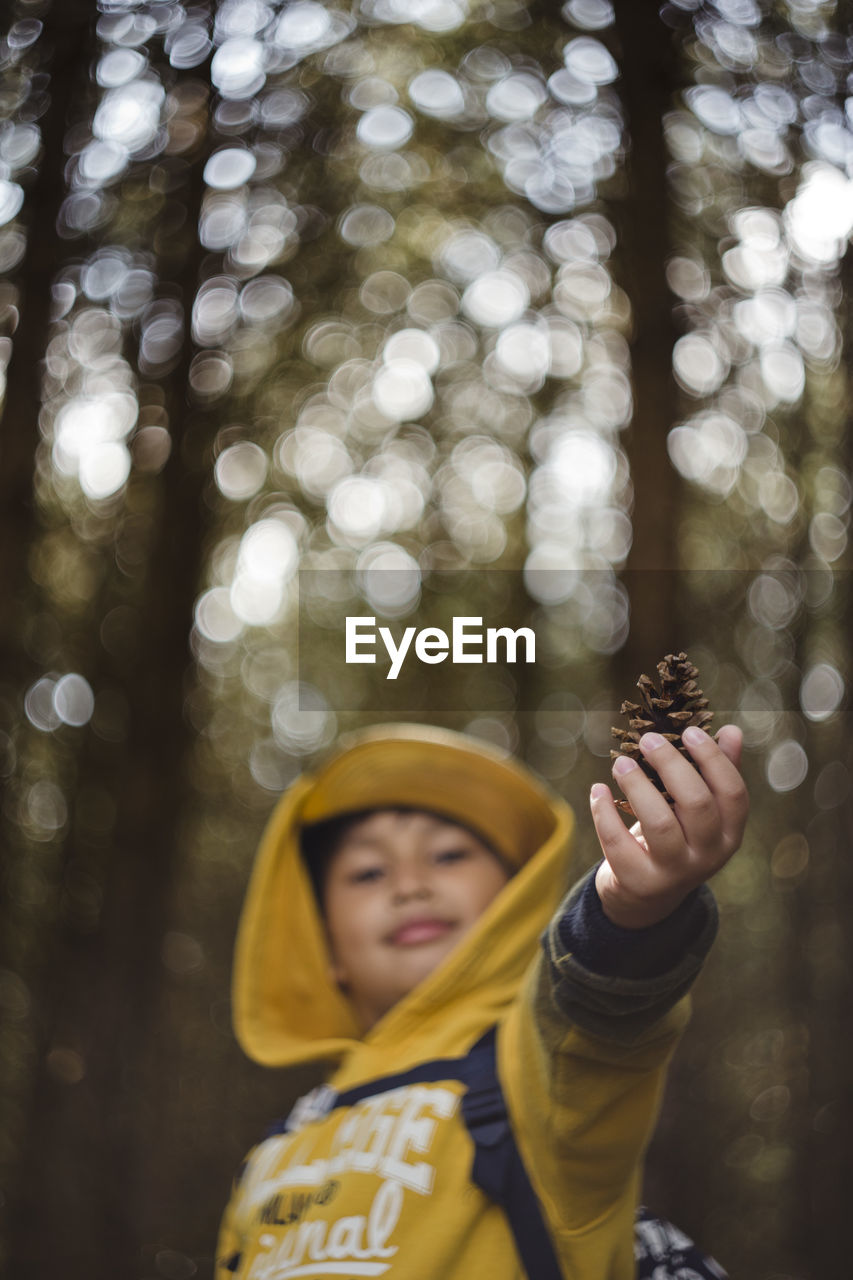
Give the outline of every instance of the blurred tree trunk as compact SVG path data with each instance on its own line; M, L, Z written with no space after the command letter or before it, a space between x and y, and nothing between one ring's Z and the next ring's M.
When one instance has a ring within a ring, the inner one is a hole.
M848 694L828 753L843 766L832 777L834 807L814 815L806 831L812 855L807 883L809 916L807 937L812 944L805 956L810 1065L809 1090L810 1114L800 1172L807 1234L806 1247L816 1276L840 1273L849 1265L849 1190L853 1183L853 1093L850 1088L849 1065L853 1044L853 933L849 927L853 905L853 869L850 858L853 836L853 705L849 693L850 669L847 665ZM850 358L853 353L853 251L849 247L839 270L842 293L842 367L847 381L849 405ZM853 632L853 592L849 567L850 549L848 542L845 568L836 574L836 589L841 599L837 624L848 638ZM840 953L832 955L829 983L819 967L820 938L829 936ZM849 475L853 465L853 438L849 418L840 462Z
M34 492L35 454L40 441L39 420L42 369L50 320L51 287L67 249L57 233L58 214L66 192L64 140L72 101L86 88L95 14L90 0L57 0L43 16L44 28L38 42L46 49L40 72L48 77L49 109L41 118L42 144L37 176L27 196L25 211L29 224L26 253L17 275L19 320L14 336L0 430L0 595L4 603L0 616L0 668L3 682L12 690L26 681L32 670L22 635L30 586L27 561L38 528Z
M158 1101L145 1074L156 999L162 987L162 944L187 791L186 759L190 736L184 712L193 608L201 571L206 523L203 493L215 424L189 405L186 390L193 351L188 328L204 252L196 234L207 148L200 143L180 192L191 234L169 282L179 293L187 325L182 359L163 387L172 436L172 452L160 476L131 479L122 516L146 554L129 566L112 557L92 619L90 676L95 689L120 689L127 699L127 734L119 745L103 741L90 728L78 762L77 798L103 789L117 799L115 822L106 850L95 849L81 816L75 813L63 857L67 868L101 867L103 906L97 929L83 932L65 917L52 940L43 993L40 1055L10 1254L15 1274L35 1280L54 1274L84 1278L102 1274L105 1259L130 1265L144 1243L135 1237L146 1192L139 1178L140 1155L156 1121ZM110 610L121 604L134 622L108 652L96 633ZM61 1054L69 1049L80 1058L83 1073L79 1081L63 1078ZM174 239L167 236L170 261L160 268L174 269Z
M676 543L679 481L667 455L667 436L677 413L676 389L672 373L672 350L676 335L665 269L670 250L668 218L667 161L663 127L676 83L676 60L671 33L658 18L658 5L624 3L615 5L617 34L621 48L621 91L627 115L630 149L626 164L626 196L620 207L621 277L633 305L632 363L634 412L626 443L634 491L633 536L626 577L631 606L630 636L615 660L617 687L628 692L636 678L678 641L674 633Z

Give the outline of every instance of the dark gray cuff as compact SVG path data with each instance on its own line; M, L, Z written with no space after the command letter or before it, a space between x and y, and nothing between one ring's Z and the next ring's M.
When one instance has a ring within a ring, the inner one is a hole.
M655 977L665 973L675 965L705 926L706 911L698 889L692 891L676 910L660 922L644 928L630 929L615 925L605 914L595 884L596 868L582 883L582 889L562 910L558 928L562 952L573 956L582 967L600 975L633 978Z
M704 885L666 921L645 930L624 930L610 923L601 911L601 921L589 896L594 869L569 892L541 940L549 966L552 998L563 1015L584 1030L601 1037L624 1043L633 1042L685 995L695 979L716 935L718 918L714 897ZM617 953L602 964L600 958L609 938ZM580 950L572 951L568 945L580 921ZM593 924L594 938L590 939L590 920ZM590 962L599 959L598 972Z

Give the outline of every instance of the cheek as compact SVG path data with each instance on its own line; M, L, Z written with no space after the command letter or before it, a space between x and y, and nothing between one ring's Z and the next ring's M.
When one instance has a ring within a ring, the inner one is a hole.
M480 874L473 878L466 887L467 915L469 919L475 919L481 915L505 886L508 880L507 876L497 867L494 874L484 877Z
M370 901L360 900L357 907L342 900L327 911L326 930L333 974L337 982L347 982L359 966L359 960L364 954L373 936L372 921L375 914Z
M346 938L339 935L333 935L329 932L328 942L330 961L330 970L333 981L338 985L343 986L347 985L351 979L351 967L350 958L353 953L351 945Z

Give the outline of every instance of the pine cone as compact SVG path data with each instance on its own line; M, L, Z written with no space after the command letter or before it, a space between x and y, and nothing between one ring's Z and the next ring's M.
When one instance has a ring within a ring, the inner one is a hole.
M669 654L657 665L659 689L647 675L641 675L637 683L641 695L639 703L624 701L620 713L629 716L628 730L612 727L612 735L620 743L619 750L611 750L612 760L626 754L636 761L669 803L674 803L658 774L646 761L639 748L639 739L645 732L656 731L674 745L684 757L694 763L681 741L682 731L691 724L710 732L709 726L714 714L708 710L708 702L696 681L699 672L682 651L678 655ZM634 812L627 800L617 800L616 804L625 813L635 817Z

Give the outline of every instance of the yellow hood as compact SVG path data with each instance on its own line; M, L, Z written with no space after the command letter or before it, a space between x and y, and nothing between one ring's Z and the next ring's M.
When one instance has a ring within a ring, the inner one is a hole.
M313 773L303 775L285 792L273 813L259 847L238 930L233 979L234 1026L239 1043L250 1057L265 1065L281 1066L317 1060L343 1063L344 1085L408 1066L410 1062L462 1052L484 1028L498 1020L513 999L536 952L538 939L566 887L573 818L567 804L519 764L483 743L449 731L425 726L385 725L342 739L333 755ZM386 807L414 807L447 816L479 832L518 870L468 935L436 969L362 1037L348 1005L332 979L324 927L300 847L301 827L348 812Z

